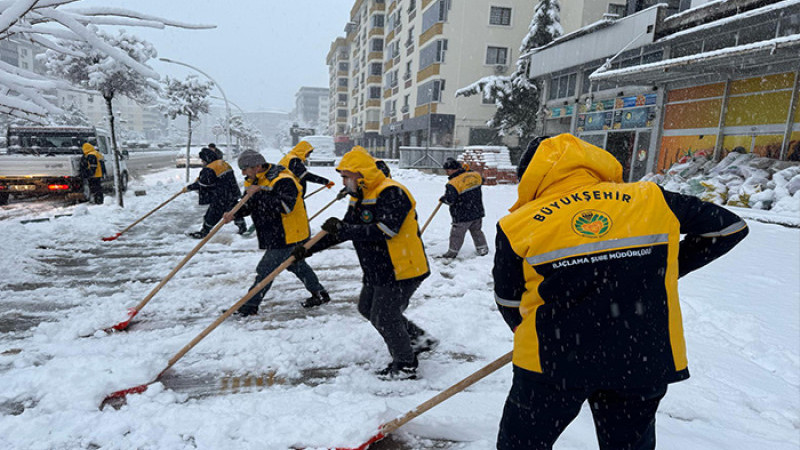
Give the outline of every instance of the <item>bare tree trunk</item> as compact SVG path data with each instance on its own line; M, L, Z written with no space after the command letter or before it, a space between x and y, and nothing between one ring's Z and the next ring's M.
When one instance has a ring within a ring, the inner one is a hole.
M115 124L112 105L113 94L107 96L103 95L106 102L109 120L112 143L114 166L114 180L115 194L119 207L124 207L123 195L121 182L122 176L119 160L120 160L116 137Z
M188 116L188 139L186 151L186 182L189 183L190 181L190 151L192 135L192 116L191 112Z

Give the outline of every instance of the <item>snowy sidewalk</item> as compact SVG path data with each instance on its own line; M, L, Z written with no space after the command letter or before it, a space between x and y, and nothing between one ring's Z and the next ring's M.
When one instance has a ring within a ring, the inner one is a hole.
M491 275L492 255L477 258L469 238L457 260L447 264L435 257L446 251L450 219L444 207L423 236L433 272L413 297L407 314L442 342L437 350L421 360L419 381L379 382L372 373L390 360L379 334L355 311L362 275L350 243L311 257L309 262L331 294L332 302L310 311L299 306L307 294L293 274L280 274L255 318L227 320L176 364L162 380L118 410L97 408L105 394L150 381L176 352L248 291L260 256L255 239L241 239L232 225L223 228L146 306L129 332L108 335L95 331L120 321L198 242L182 235L199 227L203 211L194 194L184 195L116 241L101 242L182 188L182 170L172 169L145 177L136 188L147 188L147 197L127 197L124 211L110 205L69 208L73 216L22 225L16 217L3 221L0 242L9 269L0 274L0 386L0 447L7 449L60 448L125 448L280 449L292 446L358 445L372 435L379 425L417 405L511 349L511 335L494 307ZM750 221L751 235L728 256L681 281L681 293L692 379L672 386L658 413L659 449L797 449L800 424L800 293L800 230ZM506 367L408 424L398 432L393 444L379 444L373 448L493 448L502 406L510 384L510 367ZM426 220L443 192L446 177L395 169L393 175L415 195L420 222ZM483 229L493 242L495 222L515 199L515 186L484 187L487 215ZM557 449L580 449L597 447L590 415L585 409L560 440ZM342 216L347 204L343 199L312 222L312 233L331 215ZM336 189L309 198L307 209L311 215L333 198ZM312 170L340 183L331 167Z

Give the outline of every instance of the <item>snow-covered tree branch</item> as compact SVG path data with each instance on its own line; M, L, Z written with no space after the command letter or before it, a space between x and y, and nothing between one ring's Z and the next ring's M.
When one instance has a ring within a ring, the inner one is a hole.
M213 25L192 24L176 21L121 8L105 7L62 7L78 3L78 0L0 0L0 39L12 38L30 41L49 50L78 57L83 55L63 42L77 42L86 44L91 49L117 61L147 78L158 79L158 74L149 67L132 58L126 53L106 43L96 25L119 25L149 27L154 28L175 27L187 29L210 29ZM47 79L29 70L18 68L8 65L0 65L0 86L7 88L0 98L0 112L17 117L44 122L47 115L62 112L54 100L43 95L42 90L68 87L62 82Z
M212 82L201 82L196 75L190 75L183 81L167 77L163 82L163 90L166 103L161 106L163 113L169 118L174 120L180 115L188 117L188 138L186 150L186 160L189 161L192 136L192 122L199 120L199 115L209 113L209 95L213 86ZM186 169L186 182L189 183L190 171L190 166L187 162Z

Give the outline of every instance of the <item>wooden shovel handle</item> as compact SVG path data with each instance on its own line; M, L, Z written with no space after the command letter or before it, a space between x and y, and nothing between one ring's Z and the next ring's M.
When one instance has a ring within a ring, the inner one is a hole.
M346 196L346 192L343 190L339 192L335 198L327 204L311 217L309 218L309 222L319 215L329 207Z
M395 419L385 424L381 428L381 434L387 435L413 419L458 393L512 361L513 352L509 352L502 356L433 397L402 416Z
M440 200L438 204L427 220L421 229L420 234L421 235L425 230L433 218L437 213L443 204L444 203Z
M220 220L215 226L179 263L167 276L163 278L159 284L134 308L137 312L141 310L161 289L210 239L219 231L224 224L224 220ZM253 194L248 193L239 201L231 211L232 213L236 213L250 198Z
M254 287L243 297L228 309L210 325L185 346L174 356L169 360L168 364L156 378L158 379L181 358L220 324L267 285L273 281L280 273L296 261L295 256L291 256ZM315 235L303 245L307 249L309 249L327 234L324 230L319 232Z

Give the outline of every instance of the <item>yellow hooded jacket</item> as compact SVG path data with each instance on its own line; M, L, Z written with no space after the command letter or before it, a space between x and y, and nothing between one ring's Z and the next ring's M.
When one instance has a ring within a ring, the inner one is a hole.
M293 148L280 160L278 164L284 167L288 168L290 163L292 159L299 158L305 165L305 163L310 152L314 149L312 145L306 141L301 141Z
M83 144L82 149L84 155L87 159L89 156L93 156L96 160L96 165L87 162L87 168L90 172L90 178L102 178L104 174L103 169L104 164L103 161L104 157L101 153L97 151L93 145L87 142Z
M345 154L337 167L337 171L347 171L360 173L364 176L358 180L363 195L361 199L351 196L347 217L351 217L363 224L368 224L373 222L380 195L385 189L393 187L399 188L407 197L411 205L397 233L380 221L377 226L387 237L384 247L369 247L358 242L354 242L366 275L367 271L381 265L379 262L387 256L378 254L385 247L392 267L395 280L405 280L428 274L429 270L427 259L419 233L419 228L415 209L416 205L414 198L404 186L393 179L387 178L377 166L374 158L363 147L357 146ZM365 267L364 260L376 262L370 267Z
M513 362L516 366L572 384L643 385L675 381L688 377L686 352L677 287L681 224L668 205L659 187L651 182L622 183L622 167L610 153L568 134L563 134L542 142L519 183L517 201L498 225L498 253L501 246L500 236L504 234L513 252L512 258L519 258L524 285L521 296L514 297L498 278L503 278L495 260L495 299L500 306L518 307L522 320L515 333ZM621 364L620 354L631 356Z
M246 188L254 184L262 186L265 191L272 191L274 185L279 181L285 179L291 180L297 188L297 197L293 208L287 214L285 205L280 212L281 224L284 237L285 245L297 243L306 239L310 236L309 224L301 187L295 178L288 170L281 166L272 165L268 170L257 174L256 183L249 179L245 179L244 186ZM264 231L270 236L262 236L259 232L259 242L274 238L277 233L273 232ZM254 223L259 220L256 224L257 230L259 229L260 219L253 216ZM270 246L263 248L272 248Z

